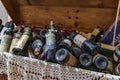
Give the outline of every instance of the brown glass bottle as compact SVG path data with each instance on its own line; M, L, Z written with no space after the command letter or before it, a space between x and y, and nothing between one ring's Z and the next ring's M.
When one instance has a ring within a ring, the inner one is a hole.
M56 52L55 57L56 61L61 64L67 66L77 66L78 61L77 60L69 51L63 48L60 49Z

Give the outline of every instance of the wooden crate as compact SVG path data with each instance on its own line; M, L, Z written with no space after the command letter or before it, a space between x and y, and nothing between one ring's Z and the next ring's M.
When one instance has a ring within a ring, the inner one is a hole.
M50 20L54 20L56 24L62 24L63 26L63 28L68 28L77 30L85 32L90 32L98 25L102 26L104 30L107 30L110 25L112 24L115 19L116 13L117 8L118 0L1 0L3 3L8 12L12 18L15 22L16 24L20 22L21 20L26 22L25 23L25 24L30 25L35 25L39 27L46 26L44 25L49 25ZM0 77L0 80L5 80L1 78L2 74Z

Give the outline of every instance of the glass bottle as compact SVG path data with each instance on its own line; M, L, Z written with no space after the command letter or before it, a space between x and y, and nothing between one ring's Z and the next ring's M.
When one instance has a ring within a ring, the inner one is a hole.
M116 75L120 75L120 63L115 67L114 71Z
M0 52L8 52L10 47L13 36L13 32L14 26L13 22L10 22L9 27L9 28L5 30L3 35L2 35L0 47Z
M111 72L113 71L113 65L111 61L109 60L108 59L108 58L100 54L96 54L93 58L93 62L96 67L100 70L105 70Z
M20 38L15 45L15 46L12 51L13 53L14 54L24 56L28 55L23 53L23 52L25 52L23 51L27 49L29 42L30 37L32 34L32 32L35 28L35 26L30 27L32 28L25 28L25 32L23 34Z
M96 54L97 52L97 45L93 43L89 40L81 35L75 32L71 32L70 35L71 38L74 43L75 44L80 48L84 50L86 52L91 54L92 55Z
M120 61L120 44L118 44L115 48L113 55L113 57L114 61L119 63Z
M20 38L25 27L26 26L22 24L19 28L17 32L15 33L14 34L11 44L9 51L11 53L13 48L14 48L15 45Z
M87 68L87 67L91 66L92 62L92 56L91 55L87 53L84 53L80 55L79 60L80 63L83 68Z
M67 66L77 66L78 62L76 58L67 50L63 48L60 49L56 52L55 57L56 61L61 64Z

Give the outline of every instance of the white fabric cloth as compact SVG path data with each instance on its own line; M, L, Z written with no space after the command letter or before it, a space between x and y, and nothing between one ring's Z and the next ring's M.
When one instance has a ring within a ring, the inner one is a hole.
M62 66L58 64L50 63L35 59L28 58L26 57L16 56L10 53L0 53L0 74L7 74L8 76L8 80L120 80L120 76L110 75L112 74L107 74L96 72L80 69L67 66Z

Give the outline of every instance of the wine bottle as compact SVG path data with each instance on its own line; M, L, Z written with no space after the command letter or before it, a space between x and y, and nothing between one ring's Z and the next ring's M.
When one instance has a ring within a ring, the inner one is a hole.
M46 57L46 61L50 62L54 62L55 64L56 61L55 56L56 50L54 49L48 49L46 53L47 54Z
M81 35L75 32L71 32L70 35L71 38L76 45L80 48L84 50L84 51L93 55L97 53L97 45L93 43L89 40Z
M10 47L11 41L12 41L13 33L14 26L13 21L12 23L11 21L9 26L11 26L7 29L5 31L2 37L0 47L0 52L8 52Z
M114 71L116 75L120 75L120 63L115 67Z
M71 46L72 46L72 42L69 38L65 38L58 46L58 49L63 48L68 49L66 50L70 50Z
M41 39L43 43L44 44L45 44L46 38L45 34L47 34L48 30L46 29L42 29L39 34L40 34Z
M26 26L22 24L19 28L19 29L16 34L15 32L11 43L11 45L9 51L11 53L13 48L17 42L20 38L25 27Z
M98 52L103 55L110 57L114 56L113 55L113 53L115 49L115 47L107 44L101 43L97 43L99 47L98 48Z
M60 49L56 52L55 57L56 61L61 64L67 66L77 66L78 61L77 60L69 51L63 48Z
M91 66L92 62L92 56L91 55L87 53L84 53L80 55L79 59L80 65L81 63L82 68L86 68L90 66Z
M93 62L96 67L100 70L105 70L111 72L113 71L113 65L111 61L109 60L108 59L108 58L100 54L96 54L93 58Z
M78 59L80 58L78 57L82 54L82 50L81 49L77 47L73 47L72 50L72 55L73 55Z
M120 61L120 44L118 44L115 48L113 55L113 57L114 61L119 63Z
M100 35L102 35L104 31L103 30L100 26L99 26L95 28L91 34L90 40L96 42L98 42L100 39Z
M40 53L42 49L43 44L41 40L39 39L35 39L32 43L32 48L35 56L38 56Z
M46 42L43 48L44 51L43 52L44 56L48 55L45 53L50 49L56 49L56 40L55 39L54 28L52 20L50 24L51 29L49 29L48 33L45 34L46 40Z
M6 22L6 23L2 30L1 29L0 38L0 42L4 33L11 25L10 24L14 22L12 21L8 22Z
M25 32L23 34L20 38L15 45L15 46L12 51L13 53L14 54L24 56L28 55L27 54L23 54L24 51L24 49L25 51L28 46L30 37L32 34L32 32L35 28L35 26L30 27L32 28L25 28Z

